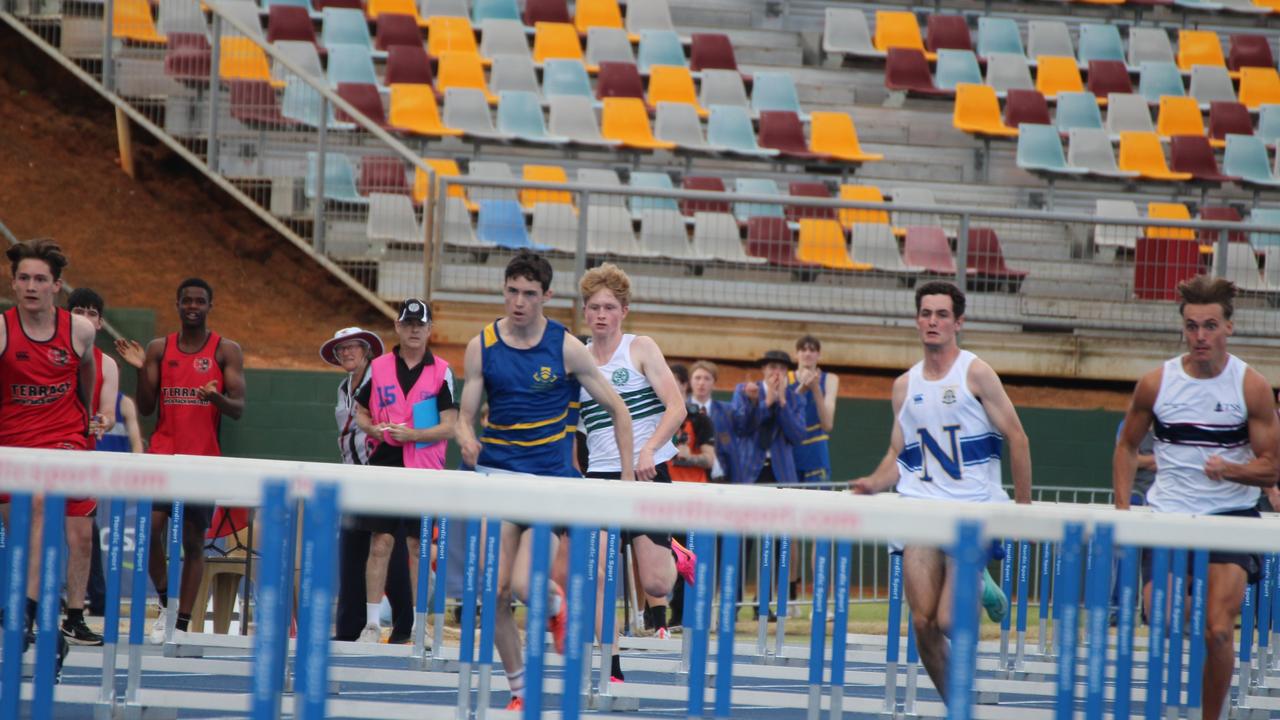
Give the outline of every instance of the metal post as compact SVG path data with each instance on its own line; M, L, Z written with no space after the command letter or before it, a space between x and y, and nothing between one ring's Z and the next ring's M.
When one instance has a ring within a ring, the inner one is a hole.
M102 57L102 85L109 92L115 93L115 73L113 53L114 35L114 0L104 0L103 11L103 19L104 31Z
M1007 600L1013 597L1013 569L1015 564L1014 545L1012 539L1006 539L1003 543L1004 558L1001 563L1001 589ZM1007 609L1000 621L1000 639L999 666L1002 672L1010 667L1009 649L1012 620L1012 613Z
M162 611L164 615L164 643L167 652L173 649L181 588L182 562L182 545L184 526L184 503L180 500L173 500L167 533L167 590L169 599Z
M584 605L591 609L587 621L587 628L580 640L582 646L583 660L580 671L581 676L579 688L584 698L589 698L592 694L591 672L593 668L594 648L596 640L596 616L600 601L598 583L600 579L599 567L600 561L600 543L605 540L605 535L597 528L590 533L586 548L585 583L583 595Z
M690 620L692 616L694 585L686 582L683 595L683 605L681 612L684 628L681 634L681 663L680 668L676 674L677 685L687 683L687 677L689 669L691 644ZM686 533L687 548L696 554L695 545L699 532L691 530Z
M977 658L979 593L976 581L983 570L985 546L981 539L981 525L978 521L966 520L959 523L956 540L952 553L956 563L956 577L968 580L957 581L953 588L951 650L946 679L948 693L947 720L969 720L972 716L974 678Z
M1104 708L1104 692L1107 658L1107 640L1114 530L1110 524L1098 524L1095 529L1092 546L1093 557L1091 577L1088 583L1089 588L1087 618L1088 647L1087 664L1086 720L1102 720Z
M532 544L527 596L525 600L527 610L526 621L526 656L524 705L523 720L539 720L542 712L545 647L545 630L548 614L549 573L548 568L551 550L551 527L545 523L535 523L532 529Z
M482 597L480 644L478 653L479 675L477 698L477 717L481 720L486 716L490 694L490 681L493 664L493 642L497 600L498 567L501 538L501 520L490 518L485 521L485 562L483 578L483 599Z
M1242 708L1248 707L1249 689L1249 679L1252 674L1252 651L1255 609L1257 594L1257 583L1250 583L1245 590L1241 611L1241 626L1238 669L1237 707Z
M1180 714L1182 686L1183 636L1183 619L1185 615L1186 593L1186 580L1188 561L1188 552L1186 548L1175 548L1172 553L1171 565L1172 579L1170 600L1169 627L1167 659L1166 703L1165 707L1166 717L1175 720Z
M1259 584L1259 597L1257 626L1258 648L1258 662L1256 663L1254 685L1262 684L1268 669L1268 663L1270 651L1269 642L1272 620L1273 570L1271 554L1263 557L1263 570L1262 579ZM1191 667L1192 672L1196 669ZM1193 606L1193 615L1195 610Z
M574 280L575 286L586 272L587 262L589 217L591 192L582 191L579 196L577 239L574 260ZM581 330L583 311L581 298L574 292L574 302L572 328L576 334Z
M845 674L849 596L849 588L853 549L851 541L844 540L836 542L836 560L834 568L834 612L832 632L831 669L830 683L829 720L841 720Z
M620 530L616 527L608 529L604 562L604 585L601 599L602 613L600 640L601 647L599 673L597 677L596 688L597 694L603 696L610 695L610 668L616 624L618 589L618 567Z
M1199 720L1203 715L1202 698L1203 684L1203 673L1206 651L1204 635L1205 631L1205 612L1208 572L1208 552L1203 550L1195 550L1193 554L1192 599L1190 622L1190 643L1187 686L1188 719Z
M1271 616L1272 620L1270 631L1271 637L1270 647L1271 655L1271 669L1280 671L1280 586L1277 582L1280 578L1280 554L1272 554L1268 556L1271 561L1272 572L1268 581L1272 589L1272 594L1271 598L1272 606Z
M690 545L690 550L700 557L695 570L695 577L692 625L686 624L685 634L692 634L691 644L686 718L699 720L703 717L705 704L706 666L708 647L710 609L715 582L713 569L716 565L717 536L708 532L699 532ZM730 587L729 591L736 597L736 591ZM722 586L721 593L726 592Z
M415 594L415 620L412 632L412 646L409 662L410 669L421 669L426 662L425 647L425 640L430 592L431 560L431 547L433 520L429 514L422 514L420 522L420 529L418 559L418 576ZM441 577L437 575L435 587L439 588Z
M213 10L212 18L211 64L209 82L209 113L208 136L206 154L207 165L212 173L219 174L219 157L218 122L220 87L220 58L221 52L220 41L222 33L222 18L218 11Z
M1050 615L1049 606L1051 595L1051 568L1053 564L1054 548L1053 543L1044 543L1041 547L1041 559L1038 591L1039 595L1039 611L1038 620L1039 624L1038 651L1042 656L1047 654L1049 647L1049 630L1048 623Z
M760 661L766 660L768 653L767 648L768 618L770 601L773 565L772 559L773 553L773 536L766 534L759 539L759 554L757 558L757 589L758 593L757 610L758 632L756 654ZM783 584L784 579L779 577L779 586Z
M589 635L587 627L594 624L594 603L589 608L586 603L586 578L585 565L589 562L587 546L598 543L597 534L591 529L581 526L575 526L570 529L569 541L570 545L569 574L565 600L568 605L568 621L563 673L563 690L561 694L561 717L565 720L577 720L582 706L581 689L583 658L583 638Z
M420 228L424 244L423 253L423 293L422 297L429 300L432 296L433 283L434 247L433 239L435 235L436 213L445 211L445 203L435 203L435 193L429 190L422 212L423 220ZM427 188L434 190L436 175L433 170L427 173Z
M784 654L785 628L788 611L789 592L790 588L789 581L792 543L790 538L782 535L777 541L779 545L778 550L779 555L777 565L778 587L776 609L777 620L775 626L775 658L782 658Z
M431 233L427 236L430 241L424 254L425 272L425 297L430 298L435 288L440 286L441 265L441 256L446 239L444 236L447 220L448 205L447 201L449 180L430 171L427 178L436 180L427 186L434 189L435 198L432 211L432 222Z
M298 650L298 681L295 692L295 714L303 720L324 720L328 693L329 637L335 591L335 567L331 560L336 554L335 542L339 523L337 484L327 483L316 486L313 498L307 501L304 517L304 533L303 574L309 578L309 589L302 595L307 604L307 612L300 611Z
M714 710L712 715L717 718L731 718L731 701L736 610L736 592L740 579L738 575L740 536L733 534L723 536L722 545L720 611L717 633L717 655ZM779 612L779 625L783 619Z
M1024 669L1028 607L1029 576L1031 561L1031 547L1029 542L1024 540L1019 543L1018 571L1017 584L1017 600L1016 647L1013 665L1014 670L1020 672Z
M145 634L149 547L151 539L151 524L152 504L150 499L141 499L135 505L135 545L130 596L131 605L129 639L129 658L125 701L126 717L140 717L142 710L138 702L141 677L141 656L143 645L146 641Z
M474 655L475 633L475 615L477 584L477 574L479 567L479 532L481 521L473 519L466 522L464 546L465 550L465 564L463 572L463 589L460 625L458 690L456 720L465 720L471 711L470 702L472 666Z
M3 660L0 666L0 716L7 718L18 718L21 690L22 659L25 643L25 634L27 575L31 519L32 495L23 493L14 493L11 497L10 511L8 580L5 601Z
M1226 273L1228 265L1229 239L1230 232L1225 229L1219 229L1214 258L1214 267L1213 271L1215 277L1224 277ZM1247 251L1252 252L1252 248L1250 246Z
M53 715L53 687L60 673L56 666L57 644L60 634L58 623L65 558L64 547L64 524L66 499L63 495L48 495L44 496L43 523L40 554L39 592L36 626L36 663L33 681L32 718L47 718Z
M1075 702L1074 697L1077 672L1077 648L1079 617L1080 589L1079 585L1082 567L1082 546L1083 526L1078 523L1069 523L1065 526L1060 556L1062 561L1061 592L1055 591L1055 607L1061 607L1060 626L1057 632L1058 655L1057 664L1056 719L1061 720L1070 720L1074 718Z
M904 692L903 715L910 718L915 715L915 704L917 693L917 685L919 666L919 657L912 616L908 607L907 617L906 668L906 678Z
M964 290L966 285L968 262L969 231L970 219L968 213L962 213L960 219L956 242L956 271L955 284L959 289Z
M885 680L885 692L882 713L888 715L895 714L897 702L897 679L901 625L903 568L902 567L902 553L893 551L890 555L889 604L886 643Z
M446 595L447 591L449 534L450 521L448 517L443 516L437 522L438 532L436 562L436 580L433 591L432 608L434 615L434 624L430 658L434 664L443 663L442 653L444 621L446 612ZM424 668L427 663L424 656Z
M328 97L321 93L320 100L320 115L321 121L317 130L317 154L316 187L313 210L313 247L319 253L325 253L325 221L326 190L325 186L326 174L328 120L331 112Z
M1163 699L1164 651L1167 616L1167 604L1169 577L1169 558L1170 552L1168 548L1153 548L1151 605L1148 609L1149 621L1147 686L1144 712L1145 720L1160 720Z
M251 706L253 720L274 720L278 717L280 704L279 681L276 671L287 651L285 644L287 627L282 628L280 597L283 593L282 583L284 536L287 531L286 482L278 480L267 482L263 488L263 503L259 515L263 525L262 563L259 580L257 616L257 631L254 637L253 660L253 673L251 681Z
M98 703L95 709L95 717L106 720L112 716L115 702L115 672L119 633L120 591L123 544L123 530L125 503L124 499L116 498L110 501L109 508L107 561L105 567L106 600L103 639L102 679Z
M831 549L829 540L817 539L815 544L813 591L811 617L809 672L809 702L807 716L808 720L818 720L821 707L823 674L825 663L825 639L826 627L827 583L829 563Z
M1113 717L1117 720L1129 720L1131 703L1134 639L1134 630L1137 599L1137 582L1136 578L1139 552L1137 548L1132 546L1125 546L1121 550L1118 574L1119 590L1118 594L1116 655L1115 668L1115 697L1113 703Z

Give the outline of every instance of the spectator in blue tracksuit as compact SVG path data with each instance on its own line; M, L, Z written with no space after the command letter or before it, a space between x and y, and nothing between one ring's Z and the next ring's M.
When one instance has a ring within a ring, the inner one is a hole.
M739 483L777 483L794 484L798 481L794 459L794 448L805 439L806 397L786 382L791 363L790 356L783 350L769 350L759 362L764 378L760 381L739 384L735 390L732 407L735 442L735 474L733 481Z
M704 360L694 362L690 369L690 389L689 402L697 407L710 418L715 431L716 462L711 471L710 482L717 483L744 482L736 477L734 460L735 444L733 433L733 415L731 402L713 399L712 392L718 378L718 368L714 363Z

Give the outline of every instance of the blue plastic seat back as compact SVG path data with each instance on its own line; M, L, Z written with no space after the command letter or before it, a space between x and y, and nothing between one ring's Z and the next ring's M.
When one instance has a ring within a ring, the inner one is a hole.
M751 217L776 217L785 218L785 212L782 204L767 204L748 202L735 202L733 210L734 214L739 220L744 222ZM735 180L734 192L742 194L767 195L782 195L774 180L765 178L740 178Z
M571 59L551 59L544 62L543 67L543 96L548 97L560 95L577 95L595 99L585 66L580 61Z
M1265 182L1273 179L1268 160L1268 155L1264 142L1256 136L1236 134L1227 134L1226 139L1226 148L1224 152L1222 169L1224 174L1241 177L1245 179Z
M1156 103L1164 96L1172 96L1181 97L1187 95L1181 73L1176 64L1163 62L1143 62L1140 67L1139 93L1150 102Z
M1108 24L1101 24L1085 23L1080 26L1078 42L1078 61L1086 64L1092 60L1112 60L1126 62L1126 55L1125 46L1117 26Z
M650 172L638 171L631 173L629 184L633 187L639 188L673 190L674 186L670 176L664 172ZM678 205L675 198L645 197L633 196L628 199L629 208L634 215L639 215L644 209L678 210Z
M1057 131L1066 132L1075 128L1103 129L1103 122L1096 98L1092 93L1084 92L1075 93L1060 93L1057 102L1056 121Z
M1249 224L1280 227L1280 209L1265 209L1259 208L1252 211L1249 218ZM1253 247L1275 247L1280 246L1280 233L1267 233L1257 232L1250 234L1250 242Z
M1260 106L1256 134L1266 145L1273 145L1280 141L1280 105L1269 104Z
M761 71L755 73L751 98L752 109L756 112L770 110L781 110L794 112L798 114L802 113L795 84L790 73Z
M1019 126L1019 135L1017 149L1017 166L1026 169L1053 170L1068 170L1058 130L1051 125L1024 123Z
M977 54L981 57L987 57L994 53L1008 53L1026 55L1018 26L1012 19L1006 18L980 17L978 23Z
M367 203L368 199L359 195L356 185L355 169L346 155L338 153L325 153L324 192L325 199L362 203ZM319 155L315 152L307 152L308 169L305 181L305 194L310 200L317 197L319 168L318 167Z
M519 7L516 0L473 0L471 19L473 27L479 27L485 19L505 19L522 21Z
M477 226L477 240L512 249L519 249L532 247L526 226L523 212L518 202L513 200L486 199L479 201L479 208Z
M954 90L959 83L983 84L983 79L977 58L974 52L967 50L945 49L939 49L934 80L935 86L942 89Z
M540 103L536 95L527 91L502 91L500 95L500 99L497 112L497 125L500 132L506 133L529 139L547 139L548 137Z
M322 44L326 47L331 47L335 44L349 44L362 45L372 50L373 45L369 32L368 21L362 11L350 8L339 8L327 7L322 10Z
M759 149L750 117L745 109L737 106L717 105L711 107L707 128L708 144L739 150L753 151Z
M683 47L678 35L674 31L666 30L643 30L641 36L637 56L638 69L642 73L647 73L650 67L656 65L665 65L687 67L688 63Z
M336 88L339 83L379 84L370 51L366 47L350 44L328 44L328 64L327 73L330 86Z

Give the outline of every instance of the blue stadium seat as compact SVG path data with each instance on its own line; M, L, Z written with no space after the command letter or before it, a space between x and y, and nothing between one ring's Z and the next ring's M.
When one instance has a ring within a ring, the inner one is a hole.
M1087 169L1067 166L1058 130L1054 126L1028 123L1022 123L1019 128L1016 162L1019 168L1036 174L1057 175L1082 175L1087 173Z
M346 155L338 153L325 153L324 194L325 199L361 204L368 204L368 199L360 195L357 190L355 169ZM310 200L316 200L319 168L318 163L319 157L317 152L307 152L308 167L304 188L305 196Z
M356 83L378 85L378 79L369 49L361 45L345 44L328 44L328 60L327 77L330 86L336 88L339 83Z
M539 99L534 93L525 91L502 91L500 95L500 99L497 112L497 128L499 132L512 135L521 140L532 142L558 145L567 143L569 138L553 136L547 132Z
M629 186L637 188L673 190L674 186L670 176L664 172L644 172L639 171L631 173ZM671 210L678 210L677 201L673 198L642 197L635 196L627 198L632 216L639 217L642 211L648 209Z
M1247 221L1251 224L1269 226L1280 226L1280 209L1272 209L1254 208ZM1273 247L1280 247L1280 234L1255 232L1250 234L1249 242L1254 248Z
M1280 141L1280 105L1262 105L1259 110L1256 134L1266 145L1273 145Z
M374 47L369 31L368 21L362 11L349 8L326 7L322 11L322 44L326 47L331 47L336 44L344 44L363 45L371 51Z
M650 67L656 65L666 65L688 67L688 62L678 35L674 31L664 30L645 30L641 34L637 55L638 70L642 73L647 73Z
M1059 132L1065 133L1074 128L1080 128L1103 129L1102 117L1095 96L1088 92L1078 92L1076 93L1062 93L1058 96L1056 118L1055 123Z
M934 78L934 83L937 88L953 91L959 83L983 84L983 80L980 68L975 53L971 51L942 48L937 51L938 56Z
M581 61L569 59L549 59L543 65L543 84L542 88L543 96L547 98L562 95L570 95L581 96L594 99L594 95L586 69Z
M323 103L323 97L315 88L296 76L291 76L286 85L282 101L281 115L298 123L317 128L325 121L330 129L341 130L349 130L355 127L354 123L336 121L333 105ZM321 118L322 106L326 106L328 110L326 119Z
M1235 134L1227 134L1226 139L1226 147L1223 158L1222 172L1227 175L1240 177L1240 184L1255 188L1266 188L1271 189L1280 188L1280 179L1273 173L1268 161L1268 155L1264 142L1256 136Z
M473 26L478 27L487 19L498 19L515 20L523 22L517 0L472 0L472 7L471 20Z
M476 232L477 240L483 243L490 243L507 249L519 249L535 247L530 240L521 206L517 200L484 199L478 202L479 208Z
M730 152L754 156L772 156L777 154L776 150L761 148L758 144L751 120L746 110L737 106L715 105L710 108L710 115L707 127L707 140L710 145L721 147Z
M1110 60L1125 62L1125 47L1117 25L1085 23L1080 26L1078 41L1078 59L1081 64L1085 65L1094 60Z
M1175 96L1180 97L1186 95L1181 72L1176 64L1160 62L1143 62L1140 67L1139 92L1150 103L1158 103L1162 96Z
M800 105L796 88L792 75L788 72L759 71L755 73L751 99L752 112L758 113L762 111L779 110L794 112L804 118L805 114Z
M768 217L785 218L785 211L782 204L766 204L746 202L735 202L733 212L740 222L745 222L752 217ZM769 195L782 195L775 181L767 178L740 178L735 180L734 192L742 194Z
M985 58L994 53L1004 53L1017 54L1025 56L1025 52L1018 26L1014 20L1007 18L999 18L983 16L979 18L976 50L979 57Z

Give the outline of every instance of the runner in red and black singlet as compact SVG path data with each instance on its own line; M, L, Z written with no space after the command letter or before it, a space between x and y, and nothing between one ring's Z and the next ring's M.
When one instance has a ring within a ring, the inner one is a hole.
M13 245L6 252L13 276L12 289L17 304L0 318L0 446L82 450L88 448L89 416L96 373L95 356L91 351L95 330L88 320L54 307L54 299L62 289L61 274L68 261L57 244L47 239ZM27 567L26 642L32 642L30 633L36 613L40 571L40 552L31 552ZM40 548L43 532L43 496L32 497L30 548ZM90 498L67 501L66 510L69 517L89 515L95 504ZM0 515L7 524L9 517L8 496L0 497ZM57 668L66 652L67 642L59 634Z
M177 308L182 330L151 341L145 349L136 341L118 340L115 347L123 360L138 369L138 414L159 413L149 452L163 454L220 455L219 432L222 414L237 420L244 411L245 385L243 371L243 354L239 345L207 328L207 320L212 307L213 291L206 281L194 277L183 281L177 291ZM185 632L203 571L203 536L213 516L213 505L184 505L183 547L187 562L183 563L177 629ZM172 506L153 507L153 527L149 571L163 607L167 607L168 599L165 529ZM157 644L163 641L164 621L163 613L152 628L148 639Z

